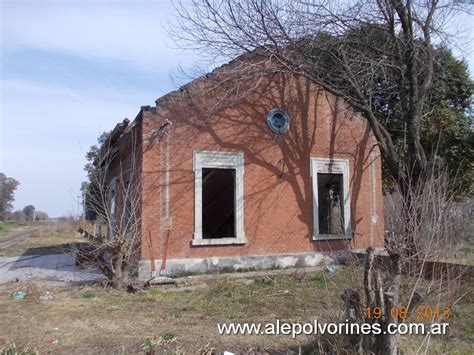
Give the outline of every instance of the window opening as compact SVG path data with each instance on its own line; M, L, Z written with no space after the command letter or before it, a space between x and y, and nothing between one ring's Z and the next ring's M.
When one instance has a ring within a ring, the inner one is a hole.
M235 227L235 169L202 168L202 230L204 239L217 238L236 238Z

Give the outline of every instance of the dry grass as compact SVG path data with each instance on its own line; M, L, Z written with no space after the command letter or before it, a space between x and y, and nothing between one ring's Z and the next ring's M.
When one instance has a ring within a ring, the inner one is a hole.
M165 351L193 353L220 352L228 350L240 353L277 349L294 349L299 345L304 345L308 354L314 351L314 337L300 336L294 340L287 336L220 336L215 325L219 322L273 322L277 319L296 322L312 321L316 319L322 322L337 318L342 310L339 295L342 291L339 285L350 285L352 278L360 278L360 273L341 268L335 275L322 272L284 276L258 277L249 285L241 279L216 276L205 288L190 292L170 292L165 288L154 288L131 294L116 291L98 286L56 286L45 283L13 284L0 287L0 313L2 317L0 345L14 343L19 347L32 347L42 353L135 353L153 349L160 353ZM445 342L448 338L432 338L433 349L450 350L454 353L469 353L471 344L474 324L472 318L472 300L468 300L458 307L452 320L450 346L446 349ZM403 340L403 349L409 353L420 345L422 338L409 337ZM20 289L27 290L29 295L26 299L13 300L10 293ZM37 297L49 290L56 296L52 301L40 301Z
M0 312L2 316L2 342L7 343L13 342L19 346L34 345L40 353L48 351L74 353L106 352L133 353L139 352L145 343L155 343L162 350L196 352L200 349L234 350L245 351L252 349L285 348L310 341L310 337L293 340L286 336L279 337L251 336L219 336L216 327L217 322L270 322L278 318L291 321L301 321L321 318L327 308L339 312L339 299L335 295L336 290L330 286L347 278L347 273L343 272L331 276L320 272L306 275L303 281L301 275L257 278L252 284L246 285L240 280L219 277L206 289L190 292L169 292L164 289L154 288L134 294L123 293L97 286L55 287L51 288L36 286L40 294L49 289L56 297L51 301L39 301L35 296L20 300L12 300L10 294L17 289L25 289L27 285L11 284L0 289ZM31 283L28 288L35 290Z
M32 227L41 226L46 224L49 222L43 221L3 221L5 222L0 221L0 238L2 238L8 235L9 233L21 230L24 230L30 227Z
M455 263L469 265L474 265L474 236L470 235L472 236L466 237L459 242L454 249L446 253L446 257L439 261L443 261Z
M351 267L340 267L335 274L323 272L299 273L283 276L259 276L249 281L223 275L210 278L205 286L194 291L171 292L166 288L155 288L131 294L116 291L100 286L75 286L41 281L4 285L0 287L0 313L2 317L0 328L0 353L64 353L142 353L152 350L185 353L216 353L228 350L240 353L258 352L268 350L292 350L302 346L303 353L315 353L315 336L302 336L292 339L288 336L220 336L217 331L217 323L228 322L273 322L277 319L292 322L311 322L316 319L320 322L338 321L342 315L342 304L340 295L346 287L362 286L360 269ZM474 336L474 305L472 293L467 292L463 300L456 305L451 319L449 336L431 337L429 353L470 354ZM66 224L53 224L44 227L25 241L6 250L5 255L25 255L59 253L67 251L70 244L82 241L75 231L74 226ZM403 336L401 347L405 353L415 353L425 341L422 336ZM440 291L435 289L430 298L424 299L422 305L437 304L442 299ZM407 298L411 291L411 280L403 278L401 297ZM11 293L17 290L27 290L28 298L20 300L12 300ZM55 296L55 300L41 301L37 298L50 290ZM429 281L423 281L422 289L433 288ZM325 341L341 343L341 337L334 338Z
M36 222L35 227L40 227L38 230L29 235L29 238L0 252L0 256L36 255L54 254L58 254L71 251L74 244L84 242L86 241L77 233L73 224L66 222L47 223L43 222ZM22 226L18 228L26 228Z

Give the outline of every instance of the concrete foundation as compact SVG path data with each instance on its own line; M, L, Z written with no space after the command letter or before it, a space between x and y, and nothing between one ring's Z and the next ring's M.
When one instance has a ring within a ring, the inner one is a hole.
M237 269L255 268L262 269L276 267L282 268L299 267L308 267L342 263L347 257L348 251L338 251L340 252L282 254L272 255L256 255L223 257L193 258L177 259L171 259L167 260L166 265L165 275L172 276L178 274L187 272L198 273L203 273L230 268ZM144 281L148 280L152 277L150 260L141 260L139 264L139 279ZM162 261L155 261L155 268L157 275L161 267Z

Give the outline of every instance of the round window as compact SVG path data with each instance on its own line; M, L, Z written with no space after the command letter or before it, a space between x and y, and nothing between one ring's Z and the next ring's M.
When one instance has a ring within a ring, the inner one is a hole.
M288 113L280 108L276 108L272 110L267 114L267 123L271 130L278 134L282 134L287 132L289 128L290 123L290 119Z

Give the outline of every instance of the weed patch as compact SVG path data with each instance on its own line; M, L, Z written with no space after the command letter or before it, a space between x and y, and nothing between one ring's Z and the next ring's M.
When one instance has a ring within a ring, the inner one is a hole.
M96 298L96 294L94 292L90 291L88 291L84 292L81 296L81 298L86 299L91 299Z

